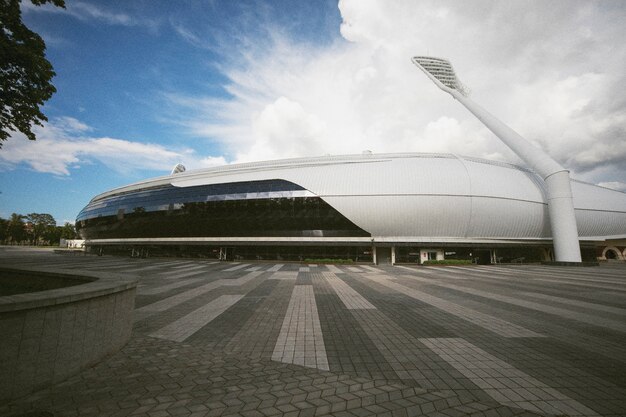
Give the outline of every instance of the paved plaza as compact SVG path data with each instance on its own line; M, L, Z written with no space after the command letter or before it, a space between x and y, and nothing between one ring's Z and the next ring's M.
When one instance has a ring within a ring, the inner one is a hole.
M626 264L613 263L583 268L525 265L423 267L415 266L325 265L286 263L221 262L197 259L144 259L74 255L0 247L0 264L13 267L45 266L51 270L63 269L112 272L138 277L133 336L124 349L55 386L0 407L1 416L148 416L152 417L233 415L248 416L493 416L626 416Z

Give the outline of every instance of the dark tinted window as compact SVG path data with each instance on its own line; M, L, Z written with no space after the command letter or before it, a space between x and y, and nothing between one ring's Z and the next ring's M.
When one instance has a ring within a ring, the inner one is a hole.
M214 200L237 200L261 198L268 198L274 196L288 197L306 192L304 188L296 184L282 180L264 180L258 181L242 182L184 187L177 187L169 185L138 191L129 192L111 196L91 202L78 214L77 221L83 220L95 217L116 214L121 210L128 213L139 210L144 212L157 211L169 209L171 204L178 204L209 201Z
M183 237L217 237L238 236L259 237L263 236L294 237L370 236L324 201L296 184L280 180L261 181L180 188L172 186L114 196L90 203L78 216L77 227L83 237L89 239L116 238Z

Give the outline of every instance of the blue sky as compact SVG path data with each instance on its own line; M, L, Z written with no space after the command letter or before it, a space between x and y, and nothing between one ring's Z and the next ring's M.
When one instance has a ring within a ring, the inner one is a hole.
M17 132L0 150L0 218L14 213L44 212L52 214L58 222L73 221L80 210L97 193L153 176L166 175L178 161L193 169L231 163L299 156L358 153L367 148L375 152L448 152L518 162L513 154L456 103L436 89L410 64L411 55L428 54L450 58L461 78L472 89L473 98L571 169L576 178L621 190L626 190L626 101L623 97L626 7L622 1L477 1L472 3L434 0L385 2L381 0L301 1L67 1L67 10L22 4L24 22L46 40L48 57L58 75L52 80L58 91L43 109L50 122L37 130L38 141L30 142Z

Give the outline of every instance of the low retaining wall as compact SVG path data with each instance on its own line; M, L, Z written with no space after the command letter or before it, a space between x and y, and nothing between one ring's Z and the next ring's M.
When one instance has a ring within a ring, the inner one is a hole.
M41 269L13 270L2 268L4 273L14 272L18 275L26 273L43 277L70 279L74 278L83 281L79 285L43 291L0 297L0 402L12 400L61 381L85 367L95 364L104 357L118 350L126 344L131 334L136 285L137 279L108 273L81 273L80 277L69 270L57 270L53 273Z

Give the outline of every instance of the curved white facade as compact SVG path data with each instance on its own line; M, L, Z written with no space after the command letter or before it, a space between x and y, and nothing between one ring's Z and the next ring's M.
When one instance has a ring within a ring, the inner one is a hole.
M532 171L514 165L448 154L377 154L295 159L232 165L180 173L127 186L97 196L92 201L115 194L163 184L171 184L177 187L276 179L285 180L299 185L320 197L355 224L370 234L374 242L522 242L551 240L550 225L543 181ZM586 183L572 181L576 217L580 239L594 241L626 237L626 194Z

